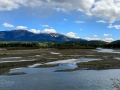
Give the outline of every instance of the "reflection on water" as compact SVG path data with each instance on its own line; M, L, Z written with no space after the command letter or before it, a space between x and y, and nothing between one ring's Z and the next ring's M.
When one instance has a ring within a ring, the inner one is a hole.
M20 68L18 68L10 69L10 71L16 70L25 69L22 67Z
M52 54L59 54L61 53L53 52L49 52Z
M75 64L79 62L85 62L97 60L101 60L103 59L95 58L80 58L76 59L73 59L61 60L56 61L52 62L44 63L47 64L59 64L70 63Z
M30 65L27 67L32 68L33 68L37 66L41 65L43 64L38 63L36 64Z
M117 57L113 59L120 60L120 58Z
M92 50L95 51L100 52L113 53L120 53L120 51L111 49L109 49L97 48L97 50Z
M95 58L81 58L77 59L74 59L62 60L51 62L45 63L46 65L53 64L59 64L59 66L56 66L57 70L61 70L70 69L78 68L77 67L76 63L83 62L93 61L97 60L101 60L103 59Z

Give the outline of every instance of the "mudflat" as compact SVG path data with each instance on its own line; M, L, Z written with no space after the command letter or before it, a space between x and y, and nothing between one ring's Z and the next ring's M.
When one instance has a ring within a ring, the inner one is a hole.
M86 62L81 62L77 63L77 65L78 67L73 70L64 70L67 71L72 71L80 69L84 69L85 68L89 70L90 69L96 70L109 69L120 69L120 60L114 59L116 58L120 58L120 53L117 53L97 52L92 49L61 49L63 50L55 49L32 49L30 50L1 50L0 53L0 74L8 74L9 70L14 68L27 67L34 64L38 63L42 64L44 64L39 67L49 67L58 66L56 65L43 65L45 64L43 63L49 62L61 60L72 59L77 59L82 57L89 58L99 58L103 60L92 61Z

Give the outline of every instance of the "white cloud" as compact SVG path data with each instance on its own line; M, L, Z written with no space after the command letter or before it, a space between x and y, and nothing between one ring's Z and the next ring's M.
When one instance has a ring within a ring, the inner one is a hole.
M107 22L103 20L100 20L95 22L99 23L107 23Z
M40 30L33 29L29 30L29 31L33 33L38 34L40 33Z
M52 4L52 6L59 6L62 10L62 11L66 12L70 11L75 10L86 13L88 15L90 15L90 10L89 10L92 6L94 4L94 0L74 0L76 1L72 0L50 0Z
M64 19L64 21L67 21L67 19Z
M100 40L100 38L94 37L96 38L85 37L87 38L83 38L89 41L92 40Z
M106 42L111 42L115 40L112 38L106 38L102 40Z
M69 32L65 35L68 37L73 38L81 38L75 34L77 33Z
M19 6L16 2L16 0L0 0L0 11L4 11L9 10L7 11L19 8Z
M20 30L20 29L24 30L28 28L25 26L17 26L16 29Z
M3 23L4 28L5 27L8 27L13 28L14 26L14 25L7 23Z
M91 16L91 14L90 10L95 2L95 0L78 0L78 3L77 1L75 2L79 4L79 5L77 10L82 12L90 16Z
M41 25L44 27L49 27L49 25Z
M75 23L79 24L82 23L86 23L83 21L75 21Z
M97 37L97 35L92 35L95 37Z
M110 28L120 29L120 25L113 25L111 24L107 27Z
M111 36L113 34L104 34L104 36Z
M92 15L98 17L102 18L106 20L111 23L116 22L114 21L119 21L120 19L120 0L96 0L96 2L94 4L92 9L91 10Z
M109 22L112 23L116 21L119 21L120 19L120 0L74 0L76 1L72 0L30 0L32 1L28 0L18 0L20 4L22 4L29 7L33 6L36 7L41 6L48 7L49 10L50 6L52 8L57 8L54 10L59 11L68 12L74 10L76 10L82 12L87 15L90 16L100 17L100 18L104 19L104 20ZM16 0L12 0L14 1Z
M45 29L41 32L46 33L57 33L55 29Z
M45 6L46 2L45 4L46 0L13 0L15 2L20 5L21 4L27 7L33 7L31 8L42 6L44 4ZM48 1L49 0L47 0L47 1ZM12 0L11 0L11 1L12 1Z
M43 11L45 10L50 11L51 9L53 10L65 12L69 12L75 10L79 11L89 16L98 17L105 20L107 22L114 23L115 21L119 21L120 19L120 0L74 0L76 1L72 0L0 0L0 11L7 10L11 10L21 8L19 7L32 7L34 11L34 7L36 10L36 6L41 12L41 10ZM105 23L106 22L100 21L101 23ZM30 9L32 8L28 8Z
M76 10L86 13L88 16L90 13L90 9L94 3L96 1L94 0L75 0L77 1L71 0L0 0L0 5L1 9L0 10L10 10L17 9L17 8L25 6L26 7L30 7L35 8L33 7L38 7L39 9L44 8L44 9L47 8L49 9L52 8L57 11L70 12L68 11Z
M59 11L65 12L67 11L63 8L58 8L60 7L56 8L54 8L56 11L61 12Z
M109 34L104 34L104 36L109 36Z

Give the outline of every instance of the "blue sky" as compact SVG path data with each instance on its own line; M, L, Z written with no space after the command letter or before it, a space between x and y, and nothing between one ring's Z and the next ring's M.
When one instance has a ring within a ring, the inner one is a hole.
M0 29L1 31L25 29L37 34L40 33L60 33L65 35L69 37L86 39L89 40L103 40L109 42L120 39L119 35L120 33L120 0L0 0Z

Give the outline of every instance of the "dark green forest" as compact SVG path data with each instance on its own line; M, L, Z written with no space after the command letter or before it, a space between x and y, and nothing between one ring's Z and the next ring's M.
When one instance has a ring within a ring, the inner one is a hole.
M60 43L46 42L0 42L0 48L5 48L9 50L10 49L32 49L45 48L49 48L64 49L94 49L98 47L105 48L120 48L120 40L109 43L102 41L86 41L82 40L84 41L69 41Z

